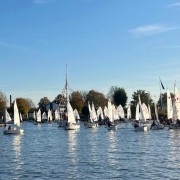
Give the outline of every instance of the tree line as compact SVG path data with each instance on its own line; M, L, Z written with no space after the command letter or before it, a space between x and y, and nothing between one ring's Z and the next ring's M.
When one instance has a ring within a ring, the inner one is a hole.
M102 93L95 90L85 91L74 91L70 94L68 98L73 108L73 109L77 109L80 115L88 116L89 112L88 107L88 102L91 103L93 102L95 107L97 108L101 106L103 110L106 105L107 107L108 100L110 99L111 101L116 107L120 105L124 108L126 114L127 106L127 101L128 99L127 94L124 88L115 86L112 86L109 90L108 94L106 96ZM46 97L41 98L38 104L38 108L36 108L32 100L28 98L23 98L21 97L16 99L19 110L24 117L27 113L31 111L32 112L40 108L42 112L46 111L46 107L50 102L50 100ZM132 95L130 103L131 107L132 114L132 118L136 117L135 116L136 105L138 101L139 94L141 98L141 102L146 104L147 105L149 104L151 108L152 116L154 116L154 107L153 100L151 97L150 93L145 91L146 90L136 90ZM13 114L13 106L9 107L7 107L7 100L6 95L2 92L0 90L0 116L4 116L5 109L8 109L8 113L9 112ZM166 92L159 97L158 104L158 111L160 115L165 117L167 112L166 111ZM59 104L60 103L65 103L66 100L64 95L62 94L58 94L52 102ZM171 93L172 97L174 96Z

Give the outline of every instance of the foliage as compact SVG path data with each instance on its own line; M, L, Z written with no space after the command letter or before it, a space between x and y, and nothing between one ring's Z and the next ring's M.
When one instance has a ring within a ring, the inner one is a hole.
M124 89L125 88L117 88L114 92L113 96L112 94L113 100L113 101L115 104L115 105L119 106L121 104L123 108L124 106L125 108L125 106L127 102L127 95Z
M4 114L5 110L7 107L7 100L6 95L2 92L0 90L0 116L2 116Z
M101 93L94 90L90 90L86 96L86 106L88 102L92 103L93 102L95 107L100 107L100 105L103 109L107 104L107 100L108 101L106 97L105 98L104 94Z
M26 115L28 113L31 108L31 104L29 103L29 99L21 98L17 98L16 100L19 111L19 113L20 111L22 115Z
M84 104L84 99L82 95L79 91L75 91L77 92L72 92L70 96L70 102L73 108L74 109L78 109L76 110L80 113Z
M119 90L118 89L118 87L116 86L111 86L109 91L107 95L108 97L108 99L112 100L110 101L114 103L113 94L114 96L115 91Z
M44 111L46 111L46 105L50 103L50 100L46 97L42 97L44 98L41 98L38 104L40 109L41 109L42 113Z
M62 94L58 94L56 98L55 98L53 102L57 103L58 104L66 102L65 101L65 96Z

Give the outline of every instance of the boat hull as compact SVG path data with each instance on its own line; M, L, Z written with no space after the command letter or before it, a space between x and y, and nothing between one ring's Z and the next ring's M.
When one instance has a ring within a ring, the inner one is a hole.
M146 126L138 126L140 127L135 127L134 130L137 131L147 131L148 127Z
M164 126L160 124L161 125L156 125L151 127L152 130L160 130L164 129Z
M107 126L107 129L110 130L116 130L117 129L117 125L110 125L112 126Z
M75 130L80 129L80 124L69 124L65 126L65 130Z

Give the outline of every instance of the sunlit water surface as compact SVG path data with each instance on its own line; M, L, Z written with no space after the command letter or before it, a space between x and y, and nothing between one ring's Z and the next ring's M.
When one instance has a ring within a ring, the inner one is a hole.
M48 124L35 125L29 122L23 123L24 135L3 135L3 128L0 129L0 179L4 180L5 179L24 179L29 180L40 179L44 180L55 179L121 179L125 180L156 179L165 179L180 180L180 130L168 130L168 129L156 131L149 130L148 132L135 132L130 123L120 124L119 128L115 131L109 131L103 126L93 129L85 129L82 123L79 131L66 131L54 123Z

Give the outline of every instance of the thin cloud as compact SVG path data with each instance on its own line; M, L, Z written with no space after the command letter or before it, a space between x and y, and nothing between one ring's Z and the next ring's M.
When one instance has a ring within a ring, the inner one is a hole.
M26 47L13 44L1 41L0 40L0 45L1 47L14 48L24 50L28 50L30 49Z
M139 37L153 35L162 33L174 30L179 29L179 27L172 27L168 26L170 27L160 24L150 24L152 25L148 25L137 27L128 31L135 37Z
M172 3L174 4L170 4L169 7L171 8L180 7L180 3Z

